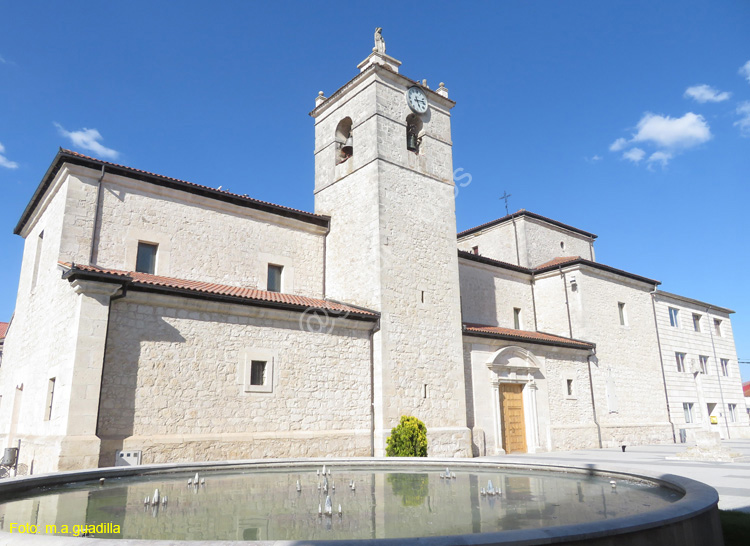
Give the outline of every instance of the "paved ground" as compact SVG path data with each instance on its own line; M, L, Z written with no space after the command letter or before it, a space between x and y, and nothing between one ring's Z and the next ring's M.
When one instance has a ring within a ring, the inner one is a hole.
M707 462L687 460L671 460L667 457L675 457L677 453L685 450L688 444L627 447L624 453L618 448L532 454L494 456L485 458L506 461L532 462L536 461L549 464L570 464L574 465L599 464L618 467L627 472L645 472L657 475L666 474L676 474L703 482L718 490L720 497L719 508L727 510L738 510L750 513L750 440L732 440L722 442L722 446L733 452L742 453L742 458L735 462Z

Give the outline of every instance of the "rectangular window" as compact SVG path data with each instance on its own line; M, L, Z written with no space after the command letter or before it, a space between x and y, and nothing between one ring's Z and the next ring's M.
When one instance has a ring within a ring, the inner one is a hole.
M676 352L675 355L676 359L677 371L680 372L685 372L685 353Z
M723 376L729 376L729 360L727 359L720 359L721 367L721 372Z
M156 257L157 253L158 245L144 242L138 242L135 272L138 272L150 274L155 274Z
M521 313L521 309L519 308L515 308L513 309L514 317L514 328L517 330L521 330L522 328Z
M45 415L44 420L47 421L51 419L52 415L52 408L54 395L55 383L55 378L50 378L48 384L48 388L46 400L45 411Z
M737 405L735 404L728 404L728 421L733 423L736 422L737 418L736 411Z
M261 386L265 385L266 377L266 372L267 362L263 361L253 360L251 363L251 374L250 385L255 386Z
M566 382L566 388L567 396L572 397L574 394L574 389L573 380L571 379L567 379Z
M35 258L33 267L32 280L32 284L31 288L33 291L37 283L37 280L40 262L43 243L44 232L43 231L39 234L35 251Z
M715 334L720 337L722 336L721 327L722 321L719 319L714 319Z
M282 278L283 266L271 264L268 264L267 290L273 292L281 292L281 282Z
M692 423L694 422L693 415L693 403L683 403L683 407L685 419L686 424L687 423Z
M627 325L625 307L625 303L619 302L618 303L618 308L620 324L623 326Z
M708 356L700 355L699 358L700 367L701 373L706 374L706 376L709 372L708 363Z
M669 306L669 311L670 325L673 327L679 328L678 309L670 307Z
M692 315L693 319L694 330L697 332L701 332L701 318L702 318L700 314L694 314Z
M472 248L472 252L474 255L478 255L479 253L479 247L477 246L473 246Z

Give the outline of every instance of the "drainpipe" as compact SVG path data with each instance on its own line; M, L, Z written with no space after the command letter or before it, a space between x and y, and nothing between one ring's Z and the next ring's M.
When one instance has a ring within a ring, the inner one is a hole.
M569 303L567 284L566 277L562 270L561 264L559 266L559 270L561 278L563 282L565 294L565 302L566 306L567 316L569 327L569 336L572 340L573 338L572 323L571 319Z
M713 325L711 321L710 311L711 307L706 307L706 313L709 320L708 325L709 332L711 339L712 348L716 369L722 407L722 413L724 417L724 422L727 433L727 439L731 439L731 437L726 414L727 410L723 394L722 381L723 376L719 368L719 362L717 358L713 333Z
M327 254L327 238L330 233L330 219L324 236L323 243L323 266L322 291L323 299L327 298L326 297L326 274L327 270L326 266Z
M537 316L535 300L535 289L534 291L535 283L535 274L532 270L531 277L531 286L532 306L534 322L534 329L538 332Z
M100 224L101 220L100 215L102 187L102 183L105 173L105 165L102 165L101 170L101 174L97 182L97 188L95 212L94 223L92 230L91 240L90 245L89 260L88 264L94 266L96 261L96 238L100 228Z
M514 212L514 214L511 214L511 218L514 230L515 241L515 245L517 258L517 265L520 266L520 254L518 238L517 229L515 219Z
M587 361L588 375L590 386L590 391L592 407L593 417L595 424L597 428L598 440L599 448L602 449L602 442L601 427L598 418L596 409L594 392L592 372L591 369L591 359L596 356L596 348L591 349L591 354L587 356Z
M102 360L102 371L100 381L99 405L97 411L97 415L96 436L99 437L99 415L101 410L102 398L101 394L104 375L104 369L111 321L112 303L113 302L126 297L129 282L121 284L121 293L110 297L108 308L108 315L105 336L104 348Z
M380 329L380 319L378 319L370 332L370 402L370 428L371 450L370 456L374 458L375 440L375 406L374 383L374 336Z
M661 344L656 310L655 305L655 300L657 289L655 286L654 291L650 292L652 304L652 308L657 339L657 344L659 355L665 398L667 409L668 420L672 429L673 443L677 443L676 440L675 427L670 409L664 363Z

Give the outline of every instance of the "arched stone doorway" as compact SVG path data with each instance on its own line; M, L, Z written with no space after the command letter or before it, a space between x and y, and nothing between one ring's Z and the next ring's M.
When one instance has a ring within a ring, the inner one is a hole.
M511 346L500 349L491 355L486 364L490 371L490 379L492 388L495 447L495 452L499 454L525 452L535 453L540 446L537 404L537 379L543 379L540 369L541 365L534 354L524 348L516 346Z

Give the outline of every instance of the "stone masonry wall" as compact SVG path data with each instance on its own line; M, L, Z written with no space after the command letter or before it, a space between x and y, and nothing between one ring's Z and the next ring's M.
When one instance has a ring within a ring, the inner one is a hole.
M132 293L113 303L104 372L98 431L103 440L100 465L112 464L115 448L143 449L143 463L289 456L370 455L370 414L369 329L372 324L338 319L329 332L311 332L301 327L299 313ZM241 362L258 352L275 354L272 372L273 392L244 392Z
M479 255L500 261L516 265L519 265L519 257L516 246L516 237L514 230L513 223L509 221L490 228L461 238L458 242L458 249L471 252L474 246L478 247ZM519 229L518 222L515 229Z
M590 239L579 234L527 216L521 216L519 220L522 236L520 245L522 253L522 265L533 268L549 261L557 257L575 256L594 261L593 246Z

